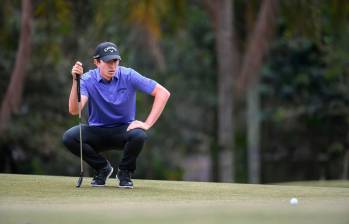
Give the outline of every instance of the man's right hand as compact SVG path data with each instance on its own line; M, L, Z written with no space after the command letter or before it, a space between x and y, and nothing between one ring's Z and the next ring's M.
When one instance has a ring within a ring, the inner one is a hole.
M83 73L83 66L81 62L77 61L72 68L72 69L71 73L74 80L76 77L76 75L82 75Z

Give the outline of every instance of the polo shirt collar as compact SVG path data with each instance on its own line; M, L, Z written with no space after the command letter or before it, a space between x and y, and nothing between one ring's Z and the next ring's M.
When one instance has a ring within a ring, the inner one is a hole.
M100 69L98 67L97 70L97 81L100 82L109 82L105 80L104 80L100 73ZM116 71L114 76L112 78L110 82L114 80L114 79L118 79L118 75L117 75L119 72L119 68L117 68L117 71Z

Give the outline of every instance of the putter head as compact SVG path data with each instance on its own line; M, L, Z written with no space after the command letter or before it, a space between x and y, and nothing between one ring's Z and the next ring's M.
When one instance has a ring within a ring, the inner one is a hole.
M77 189L78 188L81 186L83 179L83 173L81 173L76 185Z

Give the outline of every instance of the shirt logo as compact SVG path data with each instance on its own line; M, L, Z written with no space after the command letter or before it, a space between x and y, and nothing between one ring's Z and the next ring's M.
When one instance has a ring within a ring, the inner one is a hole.
M112 53L117 51L115 47L110 46L105 48L104 47L104 52L111 52Z

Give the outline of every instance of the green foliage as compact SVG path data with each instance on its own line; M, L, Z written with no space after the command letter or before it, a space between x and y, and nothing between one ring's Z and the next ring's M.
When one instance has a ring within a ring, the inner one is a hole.
M142 74L156 80L170 90L172 95L158 123L148 133L150 138L138 162L137 177L142 178L167 179L178 180L184 178L183 162L189 155L204 154L211 158L212 173L217 175L217 111L216 62L212 24L202 4L195 1L117 1L108 0L92 1L44 0L34 2L34 10L32 54L26 80L21 110L13 116L9 129L0 139L0 154L4 161L0 171L9 172L72 175L79 174L79 160L66 151L61 142L61 137L65 130L78 123L78 119L69 115L67 106L71 83L70 67L77 59L83 62L85 71L94 68L91 60L96 44L106 40L115 42L119 46L122 58L121 65L134 68ZM347 139L349 116L348 68L349 46L348 42L349 32L348 26L349 4L345 1L336 0L332 1L281 1L281 11L278 18L278 27L268 60L263 67L261 89L263 115L262 138L263 180L267 182L295 179L338 178L342 163L340 158L348 147ZM15 61L19 35L21 6L19 1L5 1L0 6L0 100L5 93ZM238 181L246 182L246 147L244 131L240 126L244 121L237 120L236 138L238 147L236 160ZM235 1L235 29L238 33L238 49L244 49L247 37L247 2ZM166 62L166 70L161 71L155 66L151 49L144 42L146 35L142 29L146 24L156 37ZM139 93L137 100L137 119L145 119L151 107L152 98ZM257 17L259 1L253 1L250 6L253 19ZM120 153L113 152L106 155L115 165L119 161ZM324 169L323 157L327 165L325 174L320 174ZM237 111L244 105L237 105ZM300 170L294 169L295 163ZM15 161L9 161L12 155Z
M298 162L299 172L295 169L293 179L302 179L306 175L316 178L340 178L341 163L340 159L344 154L348 144L347 140L349 108L349 94L348 90L349 80L347 63L348 51L348 42L343 41L349 30L347 26L342 26L340 31L337 26L329 27L330 21L337 19L333 15L332 3L326 9L325 4L317 5L307 4L305 11L314 7L321 12L321 17L316 27L322 30L317 37L300 32L303 29L313 32L318 32L304 24L304 28L295 21L289 19L294 18L287 13L292 13L297 7L284 14L281 21L286 22L279 27L289 29L280 29L279 38L274 42L268 61L263 71L262 91L263 95L264 121L265 132L262 139L269 139L263 142L263 146L266 159L264 167L277 166L284 172L292 167L292 162L287 166L286 160ZM279 161L285 161L282 165L275 164L272 159L273 155L280 155ZM285 177L275 174L273 178L279 178L278 181L282 181ZM299 12L298 19L303 18L302 13L308 12ZM306 23L313 23L310 18ZM271 181L267 176L265 181ZM296 27L289 25L293 22ZM290 37L289 32L295 34ZM270 176L266 171L265 175ZM344 4L344 9L348 4Z

